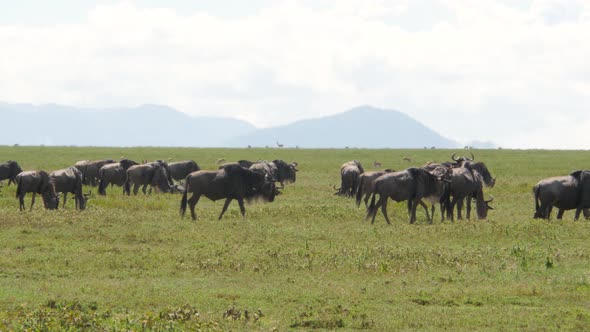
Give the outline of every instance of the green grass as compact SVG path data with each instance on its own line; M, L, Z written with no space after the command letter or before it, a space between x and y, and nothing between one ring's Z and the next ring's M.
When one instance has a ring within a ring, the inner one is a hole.
M339 185L339 166L345 161L359 159L369 171L373 160L381 161L384 167L402 169L411 165L401 159L410 156L416 165L448 159L454 150L356 150L138 148L0 147L0 160L16 159L25 170L39 169L52 170L73 165L77 160L107 158L195 160L203 169L214 169L216 159L281 159L300 162L297 183L287 186L274 203L247 205L247 219L242 219L235 201L221 221L216 220L223 204L202 199L197 206L198 222L179 218L180 195L123 196L120 188L109 189L107 197L94 196L85 212L75 212L73 199L65 209L44 212L40 198L32 212L19 213L14 186L1 188L0 202L0 330L189 330L358 329L381 330L550 330L559 329L582 330L590 326L590 222L573 220L573 212L566 212L564 220L533 220L532 186L543 177L568 174L571 170L590 168L590 153L582 151L548 151L474 150L476 159L485 162L497 180L495 188L485 190L495 197L488 221L465 221L428 224L420 209L417 223L410 226L404 204L390 203L390 227L379 213L374 226L364 221L364 209L357 209L352 200L334 196L332 185Z

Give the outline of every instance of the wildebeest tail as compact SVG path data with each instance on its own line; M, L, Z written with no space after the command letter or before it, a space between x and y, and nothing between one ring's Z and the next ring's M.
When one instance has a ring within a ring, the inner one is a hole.
M363 188L364 176L361 176L356 194L356 204L358 208L360 205L363 194Z
M183 217L186 211L187 203L187 198L188 192L190 185L190 176L191 175L187 176L185 182L185 186L181 201L180 210L181 217L182 215Z
M100 172L99 176L100 178L98 190L98 193L101 195L106 195L106 190L107 184L104 178L104 172Z
M17 177L15 180L17 186L16 193L16 198L19 198L21 194L22 189L23 191L22 184L22 179L21 177Z
M123 190L124 194L130 195L130 184L129 175L127 171L126 174L126 178L124 183Z

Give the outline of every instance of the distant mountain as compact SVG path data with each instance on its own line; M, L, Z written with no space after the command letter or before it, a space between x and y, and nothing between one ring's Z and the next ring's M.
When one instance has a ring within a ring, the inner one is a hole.
M271 128L260 129L253 132L228 139L225 145L241 147L246 145L257 146L276 146L277 141L286 147L325 148L340 148L347 147L370 148L421 148L425 147L450 148L460 147L459 143L444 137L405 114L398 111L380 109L368 106L362 106L350 110L346 112L326 117L299 121L288 125Z
M106 109L90 109L51 104L37 106L28 104L9 104L0 102L0 118L4 119L0 133L0 145L55 145L96 146L177 146L200 147L245 147L249 145L255 147L276 146L277 141L286 147L319 148L341 148L348 147L371 148L415 148L430 147L449 148L462 145L444 137L403 113L366 106L358 107L343 113L326 117L299 121L288 125L271 128L259 129L244 121L229 118L193 117L166 106L156 105L144 105L134 108Z
M3 125L0 131L0 144L7 145L66 145L89 146L187 146L210 147L222 146L224 141L228 139L228 133L235 135L243 135L256 129L253 125L243 121L229 118L193 117L166 106L154 105L144 105L134 108L108 109L103 110L78 108L52 104L37 106L26 104L14 104L0 103L0 115Z

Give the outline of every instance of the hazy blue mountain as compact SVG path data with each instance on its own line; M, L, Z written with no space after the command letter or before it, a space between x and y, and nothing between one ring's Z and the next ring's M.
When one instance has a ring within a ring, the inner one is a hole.
M103 110L78 108L52 104L37 106L26 104L14 104L0 103L0 116L3 125L0 131L0 145L42 145L115 146L181 146L212 147L221 146L231 135L242 135L257 129L252 125L243 121L229 118L193 117L166 106L154 105L144 105L134 108L108 109Z
M227 140L227 145L241 147L249 145L254 146L271 146L276 147L277 141L286 147L321 148L340 148L347 147L370 148L421 148L425 147L450 148L460 147L459 143L444 137L405 114L398 111L380 109L368 106L362 106L350 110L346 112L326 117L299 121L288 125L278 127L261 129Z

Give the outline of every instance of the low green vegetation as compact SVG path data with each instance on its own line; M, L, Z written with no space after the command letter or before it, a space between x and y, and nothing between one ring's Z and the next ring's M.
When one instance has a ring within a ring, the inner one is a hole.
M95 189L86 211L75 212L73 199L68 199L67 208L45 212L39 197L33 212L19 212L14 185L0 189L0 330L284 330L291 329L444 330L586 330L590 324L590 222L573 220L573 212L566 212L564 220L534 220L532 186L542 178L590 168L590 152L580 151L550 151L474 150L476 160L484 161L497 180L495 188L485 190L495 196L488 220L445 222L426 223L423 211L419 210L417 224L409 225L405 204L390 203L391 227L379 213L373 226L364 220L364 208L357 208L352 200L333 195L333 185L339 186L339 167L345 161L359 159L368 171L375 159L388 168L400 169L433 161L447 161L455 150L362 150L136 148L0 147L0 160L16 159L25 170L42 169L49 171L73 165L77 160L109 158L195 160L203 169L215 169L217 159L280 159L299 162L297 182L286 187L274 203L247 205L247 219L242 219L235 201L221 221L216 220L223 204L202 199L197 206L198 222L179 216L180 194L123 196L121 187L109 188L107 197L98 196Z

